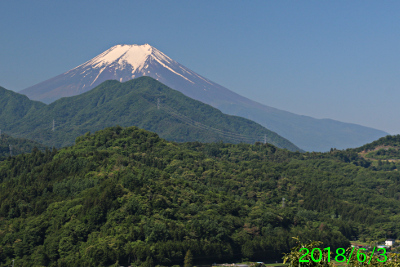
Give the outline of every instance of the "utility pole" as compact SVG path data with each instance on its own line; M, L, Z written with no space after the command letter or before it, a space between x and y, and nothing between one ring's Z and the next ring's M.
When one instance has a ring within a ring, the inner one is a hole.
M10 155L12 158L12 148L11 144L9 144Z

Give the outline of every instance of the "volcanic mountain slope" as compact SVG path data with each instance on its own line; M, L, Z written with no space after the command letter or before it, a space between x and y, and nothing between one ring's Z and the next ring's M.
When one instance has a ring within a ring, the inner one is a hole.
M310 151L327 151L332 147L340 149L352 147L357 147L387 135L385 132L368 127L326 119L316 119L311 117L298 115L261 104L239 95L199 75L170 58L160 51L148 44L143 45L117 45L107 50L101 54L81 65L65 73L21 91L32 99L50 103L62 97L77 95L90 90L106 80L113 79L122 82L141 76L150 76L168 86L190 97L217 108L228 114L244 117L254 121L290 140L303 149Z
M72 145L77 137L87 132L94 132L114 125L127 126L137 126L157 133L162 137L172 141L183 142L189 141L212 142L222 141L232 143L254 143L258 141L265 141L279 147L295 151L300 149L289 141L284 138L254 122L244 118L227 115L212 107L201 102L189 98L181 93L166 86L150 77L142 77L123 83L116 81L107 81L90 91L77 96L63 98L43 107L36 112L28 114L21 119L11 124L0 124L3 129L18 136L35 140L51 147L56 147ZM55 119L55 126L53 131L52 123Z

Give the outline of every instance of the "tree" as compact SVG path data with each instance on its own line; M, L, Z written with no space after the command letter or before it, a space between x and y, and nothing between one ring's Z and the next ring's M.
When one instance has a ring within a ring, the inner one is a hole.
M192 267L193 265L193 258L192 254L190 250L189 249L186 253L184 260L184 267Z
M145 259L147 260L143 263L142 264L141 266L144 267L154 267L154 261L152 257L149 256Z

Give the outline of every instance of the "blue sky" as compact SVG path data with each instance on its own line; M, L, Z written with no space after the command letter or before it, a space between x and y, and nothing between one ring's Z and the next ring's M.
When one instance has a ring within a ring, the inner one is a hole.
M392 134L400 134L400 1L288 1L256 1L218 0L208 1L118 1L16 1L0 1L0 85L11 90L18 91L62 73L83 63L116 44L141 44L148 43L197 73L240 94L264 104L295 113L320 118L329 118L368 126L387 131Z

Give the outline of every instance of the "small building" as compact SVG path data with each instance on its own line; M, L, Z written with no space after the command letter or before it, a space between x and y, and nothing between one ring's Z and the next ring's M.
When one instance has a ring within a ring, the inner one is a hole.
M385 241L385 245L390 247L394 245L395 241L394 239L388 239Z

